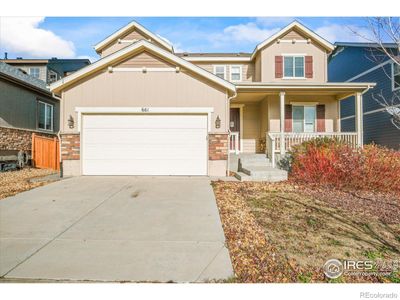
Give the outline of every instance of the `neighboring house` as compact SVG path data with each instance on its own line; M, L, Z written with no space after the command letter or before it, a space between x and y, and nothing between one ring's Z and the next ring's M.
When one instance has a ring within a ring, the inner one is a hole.
M20 57L16 59L4 59L0 60L2 62L6 63L10 65L18 68L27 74L31 76L39 79L49 84L54 82L90 64L90 61L87 59L60 59L56 58L48 59L24 59Z
M175 53L172 45L136 22L131 22L96 45L95 49L102 59L49 86L51 90L62 97L60 130L64 175L198 175L225 176L235 153L267 153L274 163L276 157L283 154L294 144L318 136L330 136L344 140L355 146L362 144L362 127L358 126L353 133L340 133L339 100L356 94L358 108L362 100L362 93L369 87L373 87L374 83L328 83L328 57L334 49L333 45L298 22L293 22L258 45L252 53ZM362 115L357 114L359 123Z
M29 75L25 74L18 69L0 61L0 156L5 155L13 155L22 150L29 153L31 149L32 132L40 136L50 136L55 137L59 129L59 100L55 98L46 86L46 83Z
M329 60L329 77L330 81L360 82L371 81L376 82L376 87L372 90L367 91L363 97L363 117L364 143L375 143L396 149L400 149L400 131L391 121L392 117L380 103L375 99L380 99L379 94L383 95L391 105L391 100L396 92L400 97L400 68L386 55L381 51L377 50L377 45L366 43L344 43L338 42L334 51ZM340 114L342 131L346 132L355 130L355 121L354 96L341 101ZM394 44L385 44L385 47L391 51L396 51L398 45ZM400 103L398 100L393 104L400 107Z

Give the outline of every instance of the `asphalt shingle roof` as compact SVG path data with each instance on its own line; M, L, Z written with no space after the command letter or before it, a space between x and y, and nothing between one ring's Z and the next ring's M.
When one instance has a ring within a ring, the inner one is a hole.
M48 93L50 92L45 82L32 76L26 74L21 71L17 68L9 65L3 62L0 62L0 73L2 73L9 76L33 86L42 90Z

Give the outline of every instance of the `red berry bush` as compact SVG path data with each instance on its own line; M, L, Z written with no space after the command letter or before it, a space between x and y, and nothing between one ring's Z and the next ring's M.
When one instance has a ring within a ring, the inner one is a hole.
M400 193L400 152L375 145L367 145L362 149L354 149L349 146L334 139L322 138L318 138L303 143L294 147L289 154L291 163L290 176L291 180L300 183L317 184L341 188L367 190Z

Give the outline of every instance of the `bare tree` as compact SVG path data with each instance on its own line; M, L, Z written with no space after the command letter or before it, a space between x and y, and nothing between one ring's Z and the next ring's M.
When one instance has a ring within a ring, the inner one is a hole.
M355 34L370 43L368 58L378 64L382 63L388 60L392 62L396 72L400 70L400 17L375 17L373 18L367 18L366 23L365 30L361 32L353 29L349 29ZM391 121L396 128L400 129L400 94L399 90L395 91L389 96L384 94L382 90L381 91L372 93L372 98L384 108L391 116ZM386 76L391 80L393 75L390 68L389 72L383 65L382 68Z

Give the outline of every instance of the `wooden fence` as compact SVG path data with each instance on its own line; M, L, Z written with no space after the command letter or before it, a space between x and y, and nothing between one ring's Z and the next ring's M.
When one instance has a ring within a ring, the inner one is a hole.
M56 137L52 138L45 137L36 135L34 132L32 135L32 162L33 166L37 168L59 170L59 142Z

